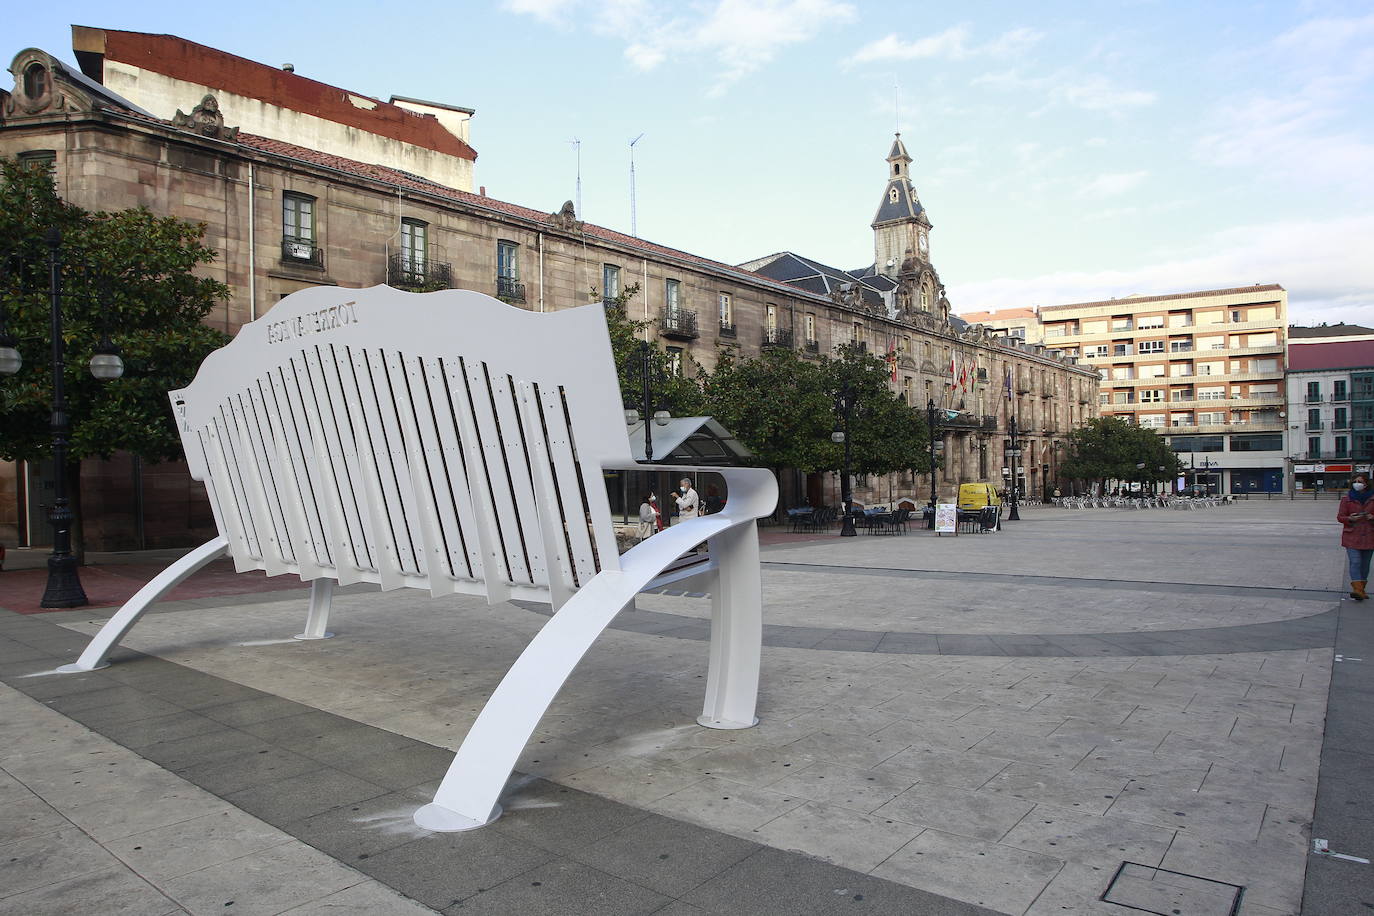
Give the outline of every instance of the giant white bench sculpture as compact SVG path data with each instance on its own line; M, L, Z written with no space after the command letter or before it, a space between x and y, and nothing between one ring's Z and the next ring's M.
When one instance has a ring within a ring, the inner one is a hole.
M109 652L153 602L204 565L227 554L237 569L296 574L313 584L303 638L324 638L334 582L428 589L432 595L483 594L491 604L524 598L551 604L555 612L510 668L463 741L432 802L416 811L415 822L434 831L480 827L500 815L499 794L538 722L590 644L638 592L693 575L710 575L713 606L706 697L700 724L717 729L753 726L761 644L761 594L756 519L772 513L777 483L766 469L712 468L729 487L724 511L673 526L619 556L602 471L633 468L683 471L691 468L636 465L632 460L602 306L545 314L529 313L466 290L411 294L380 286L365 290L314 288L290 295L205 360L190 387L169 393L192 476L206 485L219 534L153 579L108 621L69 670L104 668ZM709 543L707 558L683 565L680 558L702 541Z

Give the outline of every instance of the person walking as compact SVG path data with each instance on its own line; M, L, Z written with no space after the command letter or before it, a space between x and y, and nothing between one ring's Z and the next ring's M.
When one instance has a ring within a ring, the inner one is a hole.
M679 523L699 516L700 499L698 493L692 486L690 479L682 477L675 500L678 511Z
M638 537L641 542L656 533L659 529L659 513L654 501L654 496L650 493L643 496L639 511L639 522Z
M1341 543L1347 550L1351 585L1350 596L1361 601L1368 597L1366 587L1374 551L1374 518L1370 511L1374 510L1367 473L1357 473L1353 478L1350 491L1341 500L1336 518L1343 526Z

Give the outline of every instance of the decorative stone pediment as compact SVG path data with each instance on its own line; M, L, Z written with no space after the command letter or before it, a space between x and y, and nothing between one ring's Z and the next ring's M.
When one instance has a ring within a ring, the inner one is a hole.
M7 119L21 116L89 110L93 107L93 101L88 94L77 89L61 78L66 71L59 62L43 51L31 48L20 52L14 59L10 69L15 79L14 89L4 100L3 114Z
M555 228L571 232L578 232L582 230L583 222L577 218L576 210L572 200L567 200L557 212L551 214L551 219Z
M216 97L212 94L206 94L198 105L194 107L189 115L178 109L173 119L173 126L192 131L202 136L235 143L240 127L226 127Z

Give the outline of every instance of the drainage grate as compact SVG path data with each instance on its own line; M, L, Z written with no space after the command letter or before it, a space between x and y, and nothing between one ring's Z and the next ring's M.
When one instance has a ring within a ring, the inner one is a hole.
M1244 890L1243 886L1131 862L1123 862L1100 899L1136 911L1164 916L1237 916Z

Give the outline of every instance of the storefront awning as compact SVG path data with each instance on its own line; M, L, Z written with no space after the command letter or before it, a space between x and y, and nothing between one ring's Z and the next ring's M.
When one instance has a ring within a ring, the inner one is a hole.
M729 466L742 464L753 454L722 425L711 417L687 417L683 418L670 418L664 425L652 420L650 433L654 463L671 464ZM628 432L633 456L636 461L645 462L645 443L644 420L629 425Z

